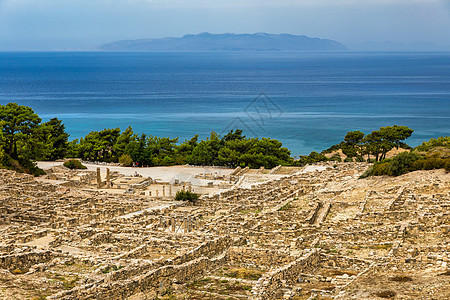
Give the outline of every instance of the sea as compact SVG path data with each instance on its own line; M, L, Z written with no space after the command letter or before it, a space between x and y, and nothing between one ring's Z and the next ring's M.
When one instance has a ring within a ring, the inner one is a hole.
M0 52L0 104L14 102L31 107L45 122L54 116L62 120L71 139L81 138L91 131L120 127L123 131L130 125L135 132L156 136L178 138L180 142L197 134L203 139L209 137L212 131L222 135L233 129L242 129L247 137L269 137L281 141L294 157L325 149L341 141L348 131L359 130L368 133L383 126L404 125L414 129L414 133L406 142L413 147L433 137L450 135L450 53L364 53L350 52L328 53L274 52L140 53L80 52Z

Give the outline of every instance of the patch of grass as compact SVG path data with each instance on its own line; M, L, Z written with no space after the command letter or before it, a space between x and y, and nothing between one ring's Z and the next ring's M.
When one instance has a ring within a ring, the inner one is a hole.
M202 279L201 278L200 282L210 282L211 280L212 279L207 277Z
M18 268L10 270L11 273L15 275L19 275L24 274L28 272L28 269L22 268Z
M262 276L262 272L258 270L254 270L243 268L235 268L224 274L226 277L242 279L253 280L257 280Z
M120 269L121 268L114 265L110 266L109 266L102 270L102 272L103 274L107 274L113 271L116 271Z
M358 250L362 248L361 246L357 245L350 245L352 246L348 246L348 248L354 250Z
M287 204L279 208L278 211L287 211L291 209L292 208L293 208L291 204L289 203L287 203Z
M392 244L386 243L388 244L383 244L369 246L371 247L369 248L382 250L387 250L392 248Z
M44 295L36 295L38 296L34 296L34 297L30 299L33 300L44 300L48 297Z
M346 270L337 270L333 269L335 270L330 270L329 275L332 276L340 276L346 274L350 276L357 275L357 273L356 271Z
M64 289L69 290L75 287L76 283L79 279L79 278L80 277L76 276L74 277L67 281L68 280L64 280L63 283L63 285Z
M255 210L243 210L238 212L244 214L248 214L255 213L253 214L258 214L263 210L257 209L253 209Z

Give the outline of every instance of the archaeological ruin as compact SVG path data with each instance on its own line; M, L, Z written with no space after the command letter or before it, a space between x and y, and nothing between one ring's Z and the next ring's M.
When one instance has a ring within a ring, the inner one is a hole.
M86 170L70 170L58 165L47 169L47 175L38 178L0 169L0 295L1 299L228 299L450 299L450 174L444 170L418 171L396 177L357 178L369 167L367 163L327 163L303 167L278 167L271 170L240 168L233 170L189 168L190 176L148 176L140 174L122 174L119 168L92 166ZM202 195L196 204L175 201L174 196L179 190L188 190Z

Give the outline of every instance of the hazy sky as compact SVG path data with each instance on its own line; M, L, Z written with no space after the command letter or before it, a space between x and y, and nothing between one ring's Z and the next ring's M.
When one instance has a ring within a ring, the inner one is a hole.
M450 47L450 0L270 0L102 0L0 0L0 50L42 50L92 47L106 42L123 39L154 38L204 32L219 33L231 32L238 33L252 33L257 32L303 34L314 37L335 39L347 45L367 41L429 42Z

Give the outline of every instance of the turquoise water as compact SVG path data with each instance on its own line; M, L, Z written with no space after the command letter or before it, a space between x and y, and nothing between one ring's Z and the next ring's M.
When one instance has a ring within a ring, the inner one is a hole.
M208 136L210 131L221 133L236 127L242 128L248 136L269 137L278 139L296 155L322 150L340 141L347 131L357 129L367 133L380 127L395 124L408 126L416 130L407 143L414 146L432 137L450 135L450 53L197 53L0 53L0 104L14 102L30 106L45 120L55 116L62 119L72 139L81 137L93 130L116 127L124 129L130 124L136 131L158 136L178 137L182 140L190 138L198 132L203 138Z

